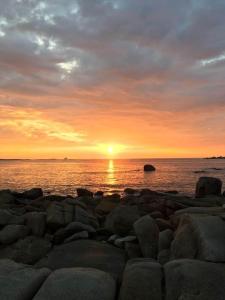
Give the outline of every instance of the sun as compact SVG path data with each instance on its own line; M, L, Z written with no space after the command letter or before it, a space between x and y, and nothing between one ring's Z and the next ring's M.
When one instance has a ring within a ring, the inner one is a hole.
M107 149L108 154L113 154L114 153L114 149L113 146L109 145Z

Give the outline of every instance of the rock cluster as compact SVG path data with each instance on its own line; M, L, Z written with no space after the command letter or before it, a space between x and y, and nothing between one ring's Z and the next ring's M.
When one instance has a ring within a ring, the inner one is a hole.
M194 299L203 300L225 299L225 198L221 192L222 184L217 178L199 178L196 189L196 197L192 198L174 193L160 193L149 189L139 190L126 189L123 198L118 195L104 196L102 192L94 193L84 189L78 189L77 197L50 195L45 197L41 189L34 189L20 193L7 190L0 191L0 299L19 300L31 299L38 300L46 299L107 300L143 300L147 299L160 300Z

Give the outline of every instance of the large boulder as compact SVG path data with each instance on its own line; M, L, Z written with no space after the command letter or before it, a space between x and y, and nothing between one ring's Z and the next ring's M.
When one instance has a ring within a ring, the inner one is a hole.
M3 245L11 244L15 242L19 239L21 239L28 235L29 231L29 230L26 226L22 225L6 225L0 232L0 243L5 244Z
M117 234L121 236L125 236L129 234L129 233L132 229L134 222L140 218L139 212L137 206L132 206L120 205L111 211L111 213L107 216L105 224L105 228L113 233Z
M14 215L9 211L6 209L0 209L0 226L3 226L11 224L16 224L20 225L24 224L25 220L25 217L23 216L18 216Z
M38 198L43 196L43 192L41 188L32 188L32 189L25 191L22 193L22 197L27 199L34 200Z
M61 268L74 267L81 267L94 268L110 273L117 278L121 276L125 265L125 252L120 249L107 244L105 244L91 240L80 240L68 243L59 246L55 246L51 252L49 253L47 257L39 261L37 264L38 267L42 267L44 266L54 270Z
M204 197L208 195L221 195L222 186L222 182L220 179L212 177L200 177L196 185L196 191L195 195L197 199L198 198Z
M48 206L47 211L47 225L52 228L55 229L59 228L65 225L64 209L61 203L53 202Z
M11 206L15 202L15 198L13 194L12 194L10 190L0 190L0 208L7 208Z
M86 189L82 188L77 188L77 196L80 197L93 197L93 193L90 191Z
M37 270L25 265L19 264L7 259L3 259L5 260L0 260L0 299L5 300L27 300L32 299L50 273L50 270L46 269L47 268Z
M46 213L40 212L29 212L31 213L27 213L26 217L27 223L28 228L30 229L33 235L38 236L40 237L44 235L46 227Z
M43 257L50 251L51 247L51 243L43 238L39 238L34 236L27 236L26 238L18 240L17 242L11 245L4 248L0 249L0 259L3 258L8 258L14 260L14 261L23 263L28 264L33 264L39 260Z
M174 240L172 244L172 254L174 258L196 258L202 260L216 262L225 262L225 221L221 217L215 216L202 216L191 215L185 217L181 220ZM181 234L179 234L183 231L182 237ZM189 249L187 252L187 247Z
M154 219L148 215L146 215L137 220L134 224L134 229L139 242L142 253L144 257L152 258L156 258L157 256L158 248L159 230Z
M170 249L171 243L173 239L173 231L171 229L167 229L165 230L161 232L160 231L159 238L159 242L158 247L159 251L166 250L166 249Z
M149 164L145 164L147 165L144 165L144 172L151 172L156 170L156 169L153 165Z
M157 300L162 299L162 291L161 286L162 276L162 272L160 264L150 259L145 259L133 259L128 262L125 269L123 276L122 287L121 285L119 300L135 300L133 299L142 300Z
M182 260L178 260L172 261L166 264L164 268L165 272L166 290L166 300L182 299L187 300L196 300L194 299L203 300L225 300L225 271L224 264L212 263L195 260L184 259Z
M44 283L39 291L33 299L34 300L59 300L63 299L80 300L114 300L116 293L116 284L114 279L108 274L102 271L96 269L86 268L69 268L67 269L62 269L54 271L48 278Z

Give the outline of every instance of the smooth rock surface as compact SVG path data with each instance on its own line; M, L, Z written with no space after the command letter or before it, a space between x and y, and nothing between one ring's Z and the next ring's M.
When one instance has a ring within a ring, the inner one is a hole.
M36 236L41 237L44 235L46 227L46 214L41 212L31 212L26 215L27 225L30 230L31 230L32 234Z
M39 291L33 299L34 300L75 300L114 300L116 292L116 286L115 281L110 275L106 273L96 269L84 268L69 268L67 269L62 269L54 271L48 278L42 286Z
M26 226L22 225L6 225L0 232L0 243L7 245L7 244L11 244L15 242L19 239L21 239L25 237L29 233L29 229Z

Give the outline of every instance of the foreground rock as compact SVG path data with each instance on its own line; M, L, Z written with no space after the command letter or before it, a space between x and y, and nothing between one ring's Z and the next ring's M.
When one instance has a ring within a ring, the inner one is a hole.
M6 225L0 232L0 243L7 245L15 242L19 239L21 239L25 237L28 234L29 230L26 226L22 225Z
M215 216L201 216L191 215L189 216L184 216L180 223L173 242L172 243L172 254L173 258L196 258L202 260L216 262L225 262L225 222L222 218Z
M197 199L198 198L204 197L208 195L221 195L222 186L222 182L220 179L211 177L200 177L197 183L196 187L196 191L195 195Z
M36 264L37 267L47 267L53 270L61 268L74 267L80 267L95 268L106 272L112 274L116 278L121 277L125 264L125 252L120 249L107 244L105 244L91 240L80 240L68 243L58 246L54 247L47 257L43 259Z
M42 286L39 291L33 299L34 300L59 300L63 299L90 300L114 300L116 292L116 286L115 281L110 275L106 273L96 269L84 268L70 268L68 269L62 269L54 271L48 278Z
M170 262L165 265L166 294L166 300L173 300L177 299L192 300L198 299L199 300L225 300L225 271L224 264L209 263L196 260L187 260L177 260Z
M46 269L41 269L37 270L25 265L19 264L7 259L3 259L5 260L0 260L0 300L19 300L32 299L41 286L42 284L50 273L50 270Z
M154 219L148 215L146 215L141 218L134 223L134 228L137 238L138 238L141 250L144 257L155 258L157 257L158 248L159 230Z
M135 259L128 261L124 272L122 284L120 292L119 300L147 300L151 299L152 300L161 300L162 298L161 282L162 278L162 273L160 264L149 259L145 259Z

